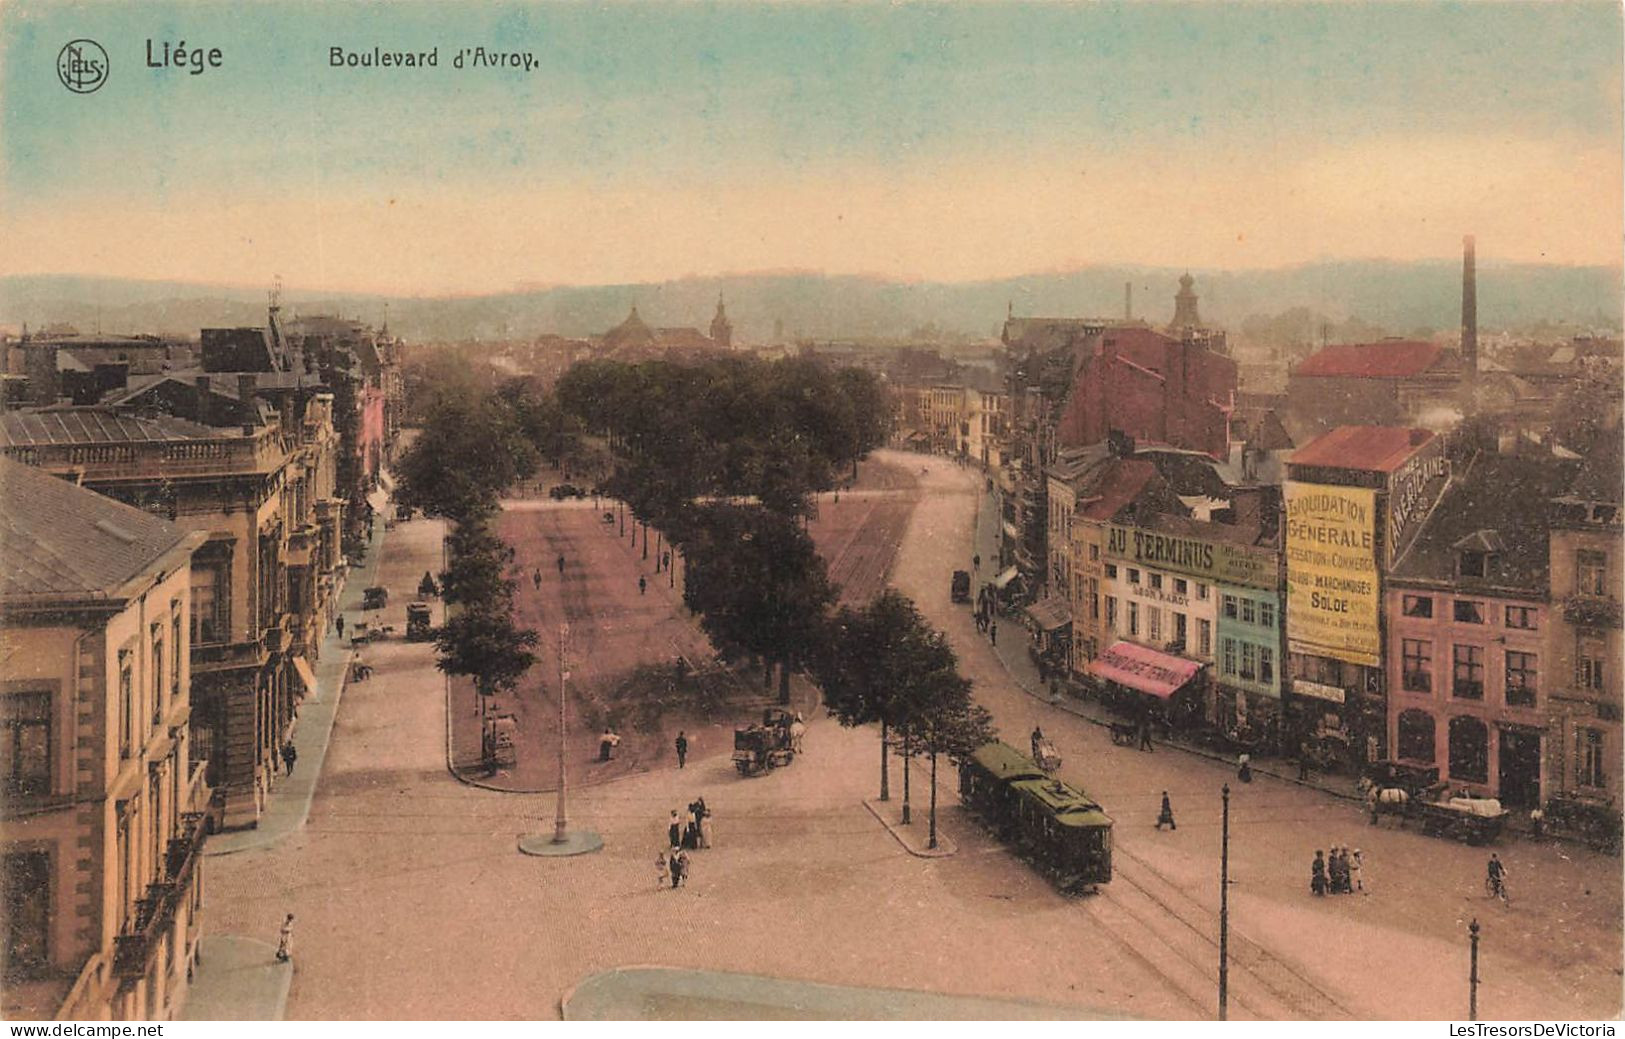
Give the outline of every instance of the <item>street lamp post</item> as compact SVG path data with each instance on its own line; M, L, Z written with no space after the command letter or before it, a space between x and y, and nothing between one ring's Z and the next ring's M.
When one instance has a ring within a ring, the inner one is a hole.
M565 623L559 626L559 726L558 783L554 829L550 838L542 834L521 835L517 845L522 853L533 856L564 857L594 852L602 848L603 841L600 835L590 830L567 831L567 772L566 768L567 740L566 690L570 672L567 657L569 645L569 625Z
M1226 783L1222 789L1223 803L1221 837L1221 881L1219 927L1219 975L1218 1018L1222 1021L1227 1021L1228 997L1228 883L1229 802L1230 794L1229 787Z
M1479 944L1480 926L1475 917L1469 925L1470 943L1469 1009L1469 1021L1477 1021L1477 997L1479 978L1478 970L1479 956Z
M566 686L569 676L567 656L569 631L569 623L561 623L559 630L559 739L558 762L558 787L553 844L561 844L567 842L566 791L567 774L566 769Z

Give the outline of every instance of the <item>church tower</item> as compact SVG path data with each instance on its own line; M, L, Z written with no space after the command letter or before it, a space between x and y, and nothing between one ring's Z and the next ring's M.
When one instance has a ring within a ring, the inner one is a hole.
M1180 289L1175 298L1175 313L1169 327L1171 333L1178 334L1187 329L1200 328L1202 324L1198 312L1198 296L1193 292L1194 280L1188 272L1179 279Z
M723 300L720 294L715 315L710 325L710 337L719 348L726 350L731 348L731 340L733 327L726 314Z

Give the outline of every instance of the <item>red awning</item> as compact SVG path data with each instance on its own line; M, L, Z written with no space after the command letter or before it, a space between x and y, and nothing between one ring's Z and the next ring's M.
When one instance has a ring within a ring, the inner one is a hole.
M1089 664L1089 672L1094 675L1161 698L1168 698L1191 679L1203 665L1199 662L1161 652L1129 642L1117 642Z

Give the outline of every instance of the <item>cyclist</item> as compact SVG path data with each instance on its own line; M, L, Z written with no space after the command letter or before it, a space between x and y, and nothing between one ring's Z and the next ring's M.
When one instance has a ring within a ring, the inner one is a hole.
M1492 897L1499 897L1503 902L1507 901L1506 883L1507 871L1499 859L1497 854L1492 853L1487 865L1486 889Z

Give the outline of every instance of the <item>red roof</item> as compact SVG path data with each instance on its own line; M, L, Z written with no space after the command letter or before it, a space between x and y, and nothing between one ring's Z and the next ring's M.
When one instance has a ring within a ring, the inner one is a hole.
M1420 428L1381 426L1341 426L1326 433L1292 454L1287 461L1292 465L1337 468L1374 472L1392 472L1435 437L1432 431Z
M1138 459L1117 459L1094 487L1080 495L1078 512L1090 519L1109 521L1124 507L1137 498L1158 471L1152 462Z
M1444 349L1438 343L1404 340L1386 340L1368 344L1345 344L1326 347L1303 361L1292 374L1296 376L1370 378L1401 378L1415 376L1428 370L1436 363Z

